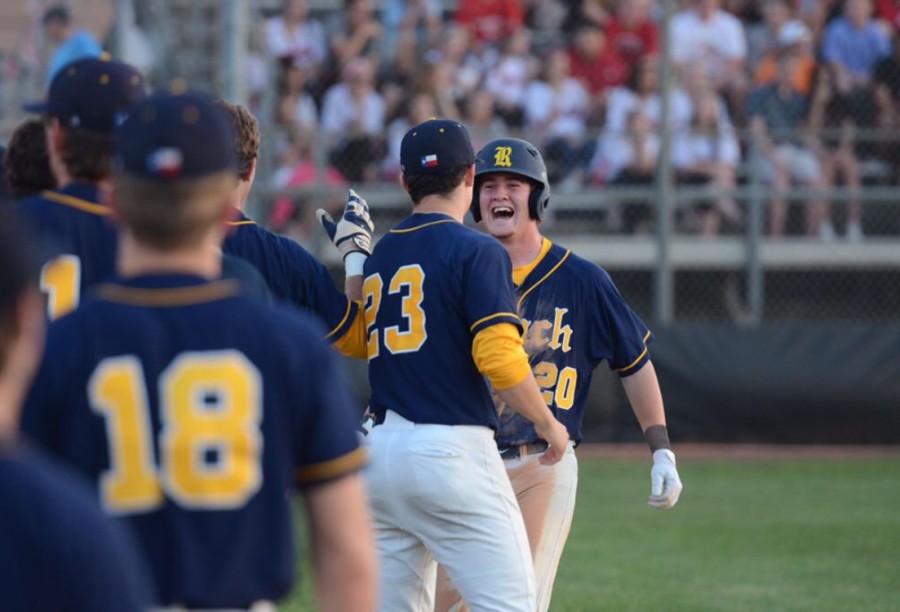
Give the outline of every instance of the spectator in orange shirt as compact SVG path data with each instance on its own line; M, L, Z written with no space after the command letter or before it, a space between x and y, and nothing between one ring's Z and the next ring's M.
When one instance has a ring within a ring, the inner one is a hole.
M811 93L817 65L813 51L813 42L811 32L802 22L794 20L788 22L781 27L777 35L776 48L768 50L756 68L753 77L755 86L767 85L775 82L778 77L778 55L782 53L789 53L795 56L794 73L791 80L794 89L807 97Z

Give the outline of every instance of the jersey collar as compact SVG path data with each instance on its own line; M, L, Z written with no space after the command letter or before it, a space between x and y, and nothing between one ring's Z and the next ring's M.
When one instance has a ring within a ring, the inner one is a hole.
M542 283L556 272L568 258L570 254L569 250L554 244L545 238L545 243L542 247L541 253L533 264L529 264L530 269L525 276L524 281L517 287L518 301L517 305L521 312L521 305L526 296Z

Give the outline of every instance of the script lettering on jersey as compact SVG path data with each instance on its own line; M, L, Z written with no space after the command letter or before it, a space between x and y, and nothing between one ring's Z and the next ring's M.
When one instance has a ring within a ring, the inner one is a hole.
M553 321L545 320L540 320L532 322L522 319L525 330L525 349L530 357L547 349L560 350L564 353L568 353L571 349L572 328L563 322L569 308L555 308Z
M572 328L564 322L569 309L556 307L552 321L544 319L535 321L522 320L525 329L524 340L526 352L531 358L548 350L568 353L571 349ZM561 368L549 355L550 360L543 360L533 366L533 372L545 402L551 408L555 405L558 409L568 410L573 406L577 381L577 370L569 365Z
M494 164L495 167L512 167L511 157L512 151L512 147L508 146L499 146L495 147Z

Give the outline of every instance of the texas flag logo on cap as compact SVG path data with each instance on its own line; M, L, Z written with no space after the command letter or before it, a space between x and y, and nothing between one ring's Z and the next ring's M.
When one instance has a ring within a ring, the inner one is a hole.
M437 155L433 154L429 155L421 157L421 165L424 167L434 167L438 165Z
M177 148L166 147L155 150L148 156L147 161L148 169L154 174L162 178L174 178L181 174L183 163L183 153Z

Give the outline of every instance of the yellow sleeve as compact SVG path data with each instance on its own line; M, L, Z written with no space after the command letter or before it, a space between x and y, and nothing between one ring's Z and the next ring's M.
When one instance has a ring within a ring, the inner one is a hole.
M513 324L504 322L489 326L480 331L473 340L472 355L478 370L489 379L494 389L501 390L513 387L523 381L526 377L531 375L531 370L528 359L523 347L523 340L517 327Z
M333 348L343 355L350 357L363 359L367 358L367 331L362 303L358 301L359 307L352 322L345 332L337 339L332 344Z

